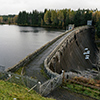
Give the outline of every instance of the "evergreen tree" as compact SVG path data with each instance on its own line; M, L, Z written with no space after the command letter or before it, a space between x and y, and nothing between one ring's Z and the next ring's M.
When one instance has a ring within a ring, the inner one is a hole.
M81 18L81 10L79 8L78 11L77 10L74 18L74 22L75 26L80 26Z
M100 17L99 20L97 23L97 35L100 39Z

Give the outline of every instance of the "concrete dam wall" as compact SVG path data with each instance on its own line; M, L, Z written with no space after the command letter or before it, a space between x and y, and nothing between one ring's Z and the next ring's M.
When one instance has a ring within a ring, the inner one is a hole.
M73 70L84 70L89 68L90 69L92 68L95 63L96 65L96 62L97 56L96 56L98 52L98 48L97 50L94 40L95 41L94 37L95 31L93 27L88 26L84 26L82 27L76 28L70 33L65 38L52 52L45 60L44 62L45 68L47 72L50 76L56 76L62 72L62 70L68 71Z

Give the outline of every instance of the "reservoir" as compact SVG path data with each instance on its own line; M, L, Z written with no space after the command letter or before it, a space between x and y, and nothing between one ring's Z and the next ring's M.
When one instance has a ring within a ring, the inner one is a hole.
M12 66L16 64L21 60L27 56L28 55L32 53L36 50L40 48L42 46L56 37L65 31L66 30L51 29L47 28L33 27L26 27L14 25L0 25L0 64L1 66L5 66L5 68L11 67Z

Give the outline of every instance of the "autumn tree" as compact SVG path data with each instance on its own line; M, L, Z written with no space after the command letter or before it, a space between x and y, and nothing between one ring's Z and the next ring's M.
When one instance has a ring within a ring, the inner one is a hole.
M58 21L57 18L57 14L56 10L51 10L51 21L53 25L57 25Z
M49 10L47 10L44 16L44 22L47 24L51 24L51 11Z
M59 25L62 25L62 23L64 20L64 15L62 11L60 10L58 10L57 13L57 17L59 21Z
M3 23L3 17L0 17L0 23Z
M16 24L17 22L18 15L15 15L13 18L13 23Z
M99 21L100 15L100 11L96 10L98 11L93 12L92 14L92 18L95 25L97 25L95 24Z

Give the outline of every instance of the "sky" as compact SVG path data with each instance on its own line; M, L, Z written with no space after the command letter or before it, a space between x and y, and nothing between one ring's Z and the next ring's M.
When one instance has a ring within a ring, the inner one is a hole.
M16 14L17 14L21 11L24 11L31 12L36 9L36 10L40 11L44 11L45 7L47 9L65 9L65 8L69 9L76 10L80 8L83 9L83 8L86 9L94 9L98 8L96 9L100 10L100 0L0 0L0 15Z

